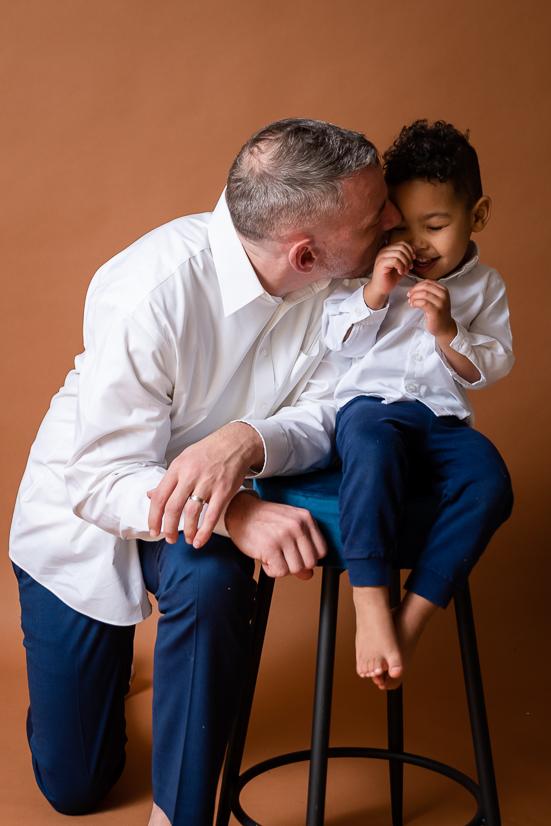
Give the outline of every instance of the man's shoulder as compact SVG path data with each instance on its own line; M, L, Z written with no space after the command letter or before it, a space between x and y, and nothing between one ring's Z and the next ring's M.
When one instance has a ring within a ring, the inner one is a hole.
M108 261L97 271L90 285L88 300L107 300L115 303L131 313L150 295L172 278L182 272L193 259L211 255L209 243L208 228L212 213L201 213L178 218L156 228L140 238Z

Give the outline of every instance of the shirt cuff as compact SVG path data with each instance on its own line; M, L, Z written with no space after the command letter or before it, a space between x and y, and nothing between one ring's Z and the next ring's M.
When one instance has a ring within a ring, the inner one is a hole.
M480 385L485 384L486 379L480 366L474 356L474 351L469 336L468 331L460 324L456 320L457 333L454 339L450 342L449 346L455 351L469 359L480 373L480 378L475 382L469 382L463 378L455 371L446 358L440 347L437 347L437 351L448 371L455 381L465 388L475 388Z
M253 478L259 476L268 477L276 475L284 466L289 453L289 446L286 434L281 426L271 418L264 420L255 420L254 424L249 421L243 420L257 431L263 441L265 459L264 464L261 470L257 472L250 470L246 478Z
M342 302L339 308L339 313L349 313L351 323L355 323L364 321L373 316L376 320L383 314L386 314L389 304L389 298L387 297L384 307L376 310L369 308L366 304L363 295L363 285Z

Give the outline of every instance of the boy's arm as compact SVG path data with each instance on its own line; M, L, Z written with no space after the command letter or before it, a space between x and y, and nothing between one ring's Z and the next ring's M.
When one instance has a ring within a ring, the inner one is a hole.
M343 288L338 289L330 298L325 301L322 320L322 335L324 342L329 349L342 355L353 358L362 356L371 349L375 342L379 329L388 309L388 304L381 309L374 310L367 306L364 300L364 285L352 292Z
M337 291L325 302L322 323L323 337L328 348L350 357L363 356L375 343L378 331L388 309L388 297L404 274L408 273L413 263L414 250L408 243L401 242L382 248L378 253L372 277L364 286L351 294L343 288Z
M411 306L423 309L428 331L434 335L444 362L455 380L466 388L480 389L507 375L514 361L508 307L504 283L496 272L491 272L486 289L484 305L467 329L453 319L450 308L448 290L437 282L425 281L417 283L408 294Z

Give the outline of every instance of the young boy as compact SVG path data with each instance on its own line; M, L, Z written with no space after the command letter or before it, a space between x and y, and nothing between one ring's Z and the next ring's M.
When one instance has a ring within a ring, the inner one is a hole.
M472 427L472 408L464 390L484 387L509 373L513 360L505 286L496 271L479 263L479 250L470 237L488 224L492 201L483 194L477 156L468 139L448 123L420 120L405 128L383 158L389 196L402 215L402 222L391 231L388 243L378 255L372 276L361 289L341 288L326 301L323 322L324 336L328 347L352 358L351 366L339 383L335 394L341 405L337 420L337 448L344 464L339 503L343 551L348 563L357 619L356 648L357 672L363 677L371 677L381 690L398 687L424 627L438 607L445 608L458 587L462 586L496 529L509 515L513 501L508 472L496 448ZM410 464L423 464L439 497L437 516L418 561L405 583L406 595L392 615L387 600L392 558Z

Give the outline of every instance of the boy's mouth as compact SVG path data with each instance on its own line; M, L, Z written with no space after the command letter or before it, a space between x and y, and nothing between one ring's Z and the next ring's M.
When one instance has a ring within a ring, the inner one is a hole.
M412 270L416 275L424 275L429 272L439 259L440 256L433 258L429 258L418 256L414 260Z

